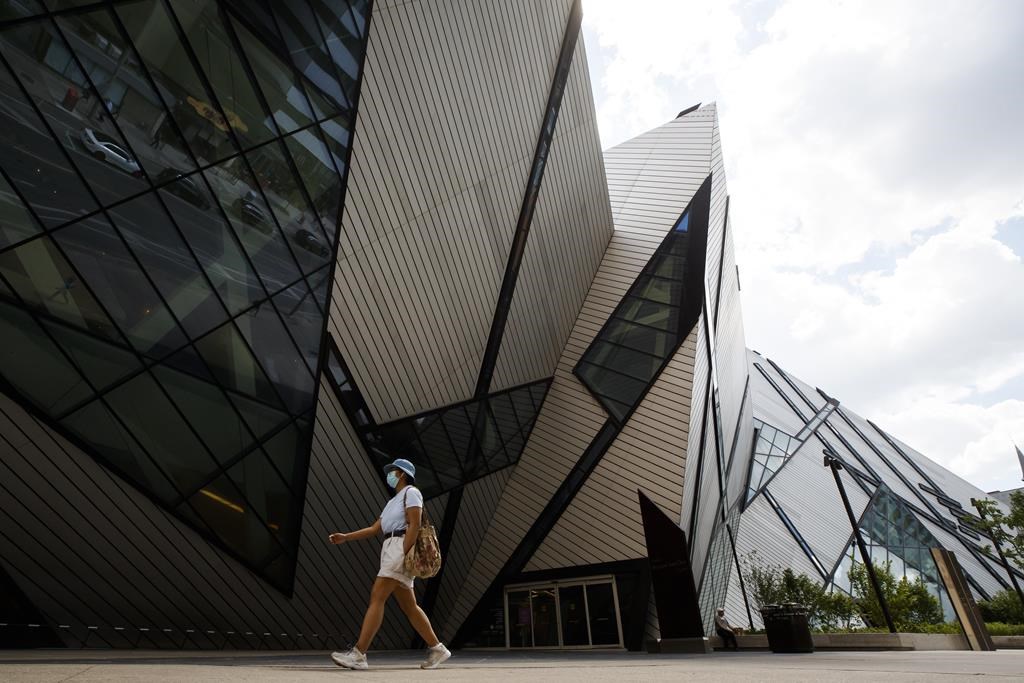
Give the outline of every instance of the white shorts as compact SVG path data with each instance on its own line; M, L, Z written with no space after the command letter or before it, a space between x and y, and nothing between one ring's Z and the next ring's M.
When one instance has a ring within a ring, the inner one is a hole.
M381 553L381 565L377 576L396 580L406 587L412 588L414 583L414 577L405 573L404 566L404 537L388 537L384 541Z

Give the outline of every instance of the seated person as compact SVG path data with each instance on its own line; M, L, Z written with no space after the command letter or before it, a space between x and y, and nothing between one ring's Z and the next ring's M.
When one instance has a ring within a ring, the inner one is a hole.
M715 621L715 627L717 635L721 638L724 648L728 649L730 641L734 650L738 650L738 644L736 639L736 635L733 628L725 617L724 608L720 607L716 610Z

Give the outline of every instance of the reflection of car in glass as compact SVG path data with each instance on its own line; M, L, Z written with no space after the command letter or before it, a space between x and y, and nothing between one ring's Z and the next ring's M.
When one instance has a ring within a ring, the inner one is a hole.
M84 146L94 158L112 165L136 177L142 177L142 172L138 162L113 139L100 132L86 127L81 134L81 139Z
M184 176L183 172L169 167L159 173L155 179L157 183L163 183L174 181L164 187L164 189L201 209L210 209L210 202L193 177Z
M246 194L236 200L234 210L241 218L245 224L254 227L262 232L267 233L271 232L272 228L269 224L265 211L261 208L259 197L254 190L248 190Z
M326 258L330 255L330 250L318 237L308 230L304 229L299 229L293 235L293 241L300 247L322 258Z

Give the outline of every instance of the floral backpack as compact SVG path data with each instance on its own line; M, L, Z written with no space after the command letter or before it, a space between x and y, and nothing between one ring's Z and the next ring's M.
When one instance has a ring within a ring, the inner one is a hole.
M416 578L424 579L434 577L439 571L442 564L439 540L435 528L430 521L424 504L422 520L415 543L404 558L404 569L406 573ZM403 507L405 506L408 490L403 500Z

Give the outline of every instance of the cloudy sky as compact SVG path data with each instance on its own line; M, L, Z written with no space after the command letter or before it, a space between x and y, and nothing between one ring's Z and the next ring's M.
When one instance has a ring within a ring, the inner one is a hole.
M919 450L986 490L1022 486L1012 442L1024 442L1024 1L829 2L821 0L584 0L584 30L603 145L607 148L672 119L679 110L700 102L718 102L741 279L747 343L802 379L821 388Z

